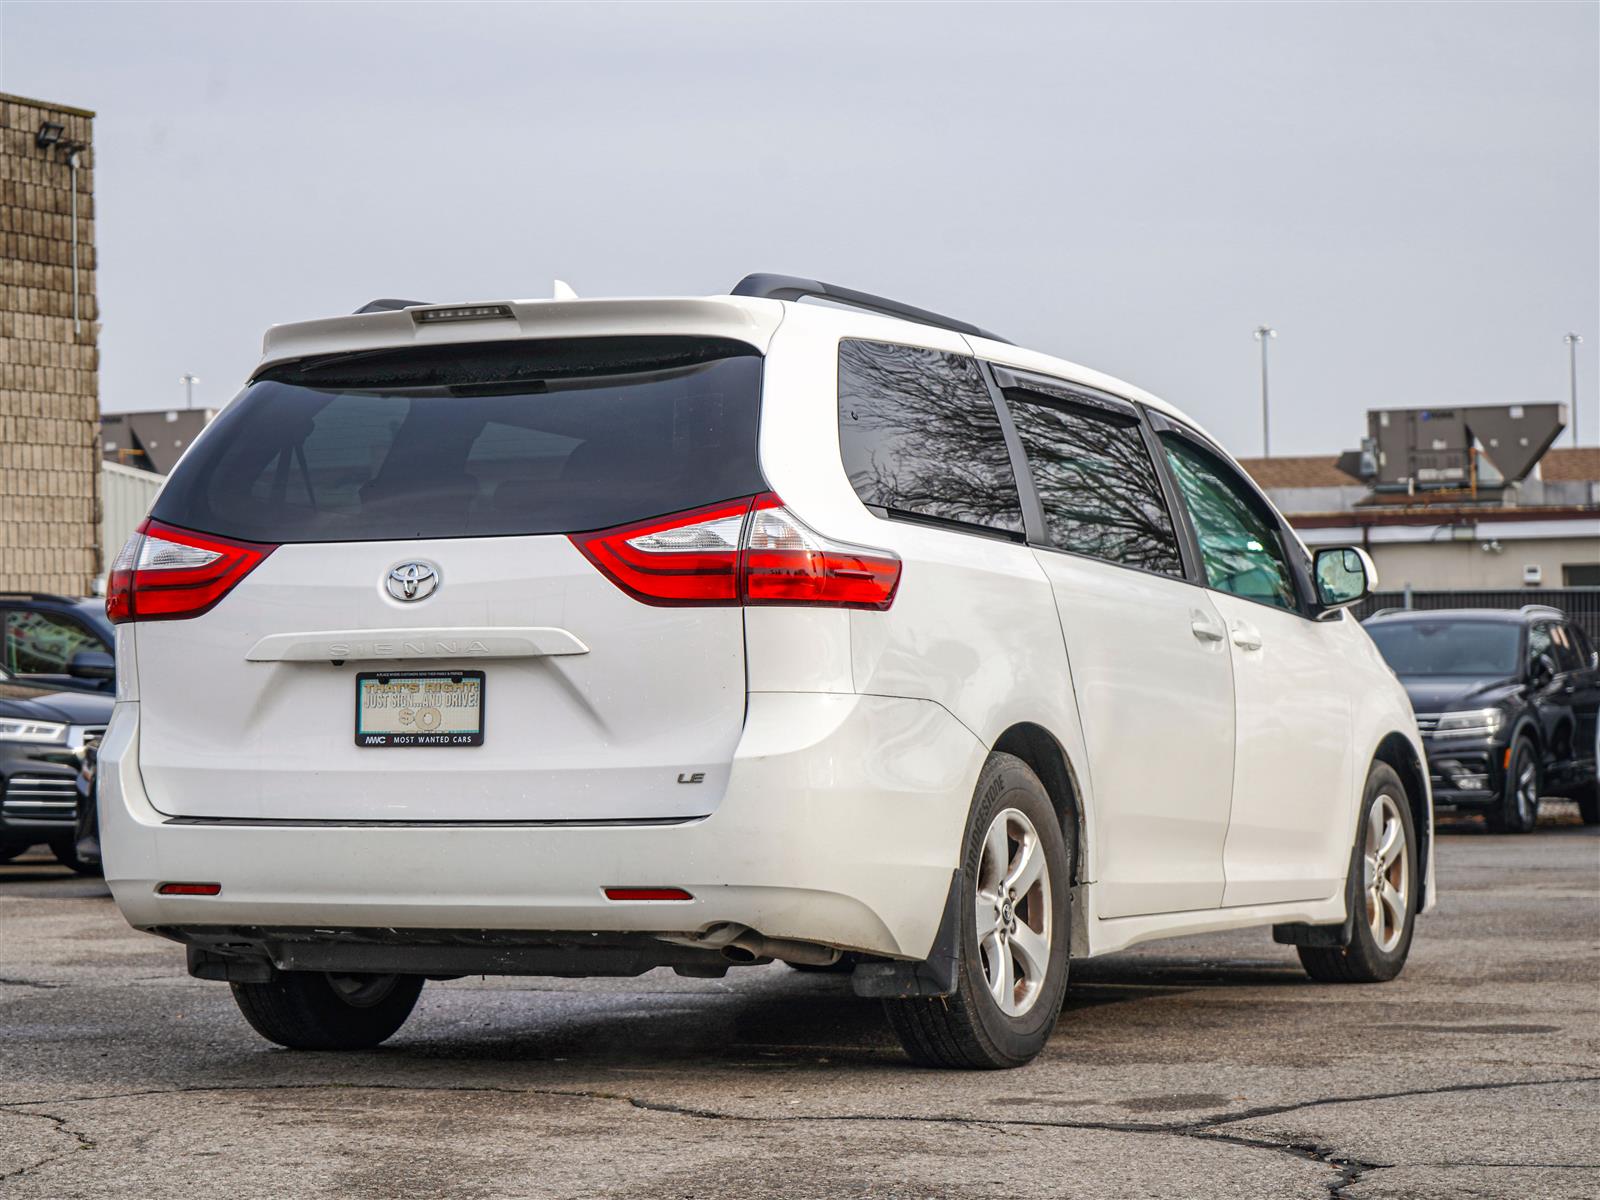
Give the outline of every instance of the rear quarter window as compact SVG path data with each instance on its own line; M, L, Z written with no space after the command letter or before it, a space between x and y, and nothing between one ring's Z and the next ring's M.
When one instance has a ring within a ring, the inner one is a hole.
M925 518L1020 534L1023 527L1018 489L999 417L976 360L964 355L865 340L845 340L839 347L839 421L842 462L861 501L893 517Z

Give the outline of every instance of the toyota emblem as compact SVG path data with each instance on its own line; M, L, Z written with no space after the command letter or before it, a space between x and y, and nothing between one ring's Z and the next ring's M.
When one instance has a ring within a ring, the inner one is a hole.
M398 565L389 571L385 583L387 591L394 599L405 602L421 600L429 596L437 589L439 578L437 570L427 563L414 561Z

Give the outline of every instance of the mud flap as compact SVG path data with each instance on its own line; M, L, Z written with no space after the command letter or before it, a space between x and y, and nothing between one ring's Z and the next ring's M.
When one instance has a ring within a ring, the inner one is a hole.
M939 925L928 958L918 961L871 961L859 963L852 973L852 987L856 995L867 998L947 997L956 991L960 966L960 871L954 871Z

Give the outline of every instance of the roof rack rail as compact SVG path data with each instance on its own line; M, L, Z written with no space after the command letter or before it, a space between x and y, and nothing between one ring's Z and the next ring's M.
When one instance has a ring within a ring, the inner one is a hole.
M0 591L0 601L19 601L62 603L75 604L82 598L47 592L5 591Z
M792 301L810 297L995 341L1010 344L1008 339L969 323L887 298L845 287L805 278L769 273L756 273L745 276L731 291L730 295Z
M1563 618L1567 617L1563 609L1548 604L1530 603L1521 606L1520 612L1524 614L1541 613L1549 613Z
M425 301L388 298L380 298L371 301L356 310L355 315L380 312L399 311L409 307L424 305L430 302Z
M1417 610L1391 606L1379 609L1372 613L1367 619L1379 618L1400 613L1419 611Z

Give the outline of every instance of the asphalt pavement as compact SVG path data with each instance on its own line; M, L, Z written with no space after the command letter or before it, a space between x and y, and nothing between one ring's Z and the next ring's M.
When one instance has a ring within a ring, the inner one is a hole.
M1421 921L1407 972L1388 986L1316 985L1266 930L1191 938L1075 964L1065 1013L1043 1057L1022 1071L977 1073L923 1071L905 1061L874 1003L854 999L845 979L772 967L731 971L726 980L685 980L661 971L633 980L464 980L427 986L417 1012L397 1037L376 1052L340 1055L283 1052L259 1040L237 1013L225 985L188 979L180 947L127 929L98 881L75 879L41 856L0 867L0 1197L331 1197L968 1198L1025 1197L1584 1198L1600 1197L1600 830L1581 828L1570 805L1552 805L1533 836L1490 836L1473 820L1445 825L1437 846L1442 905Z

